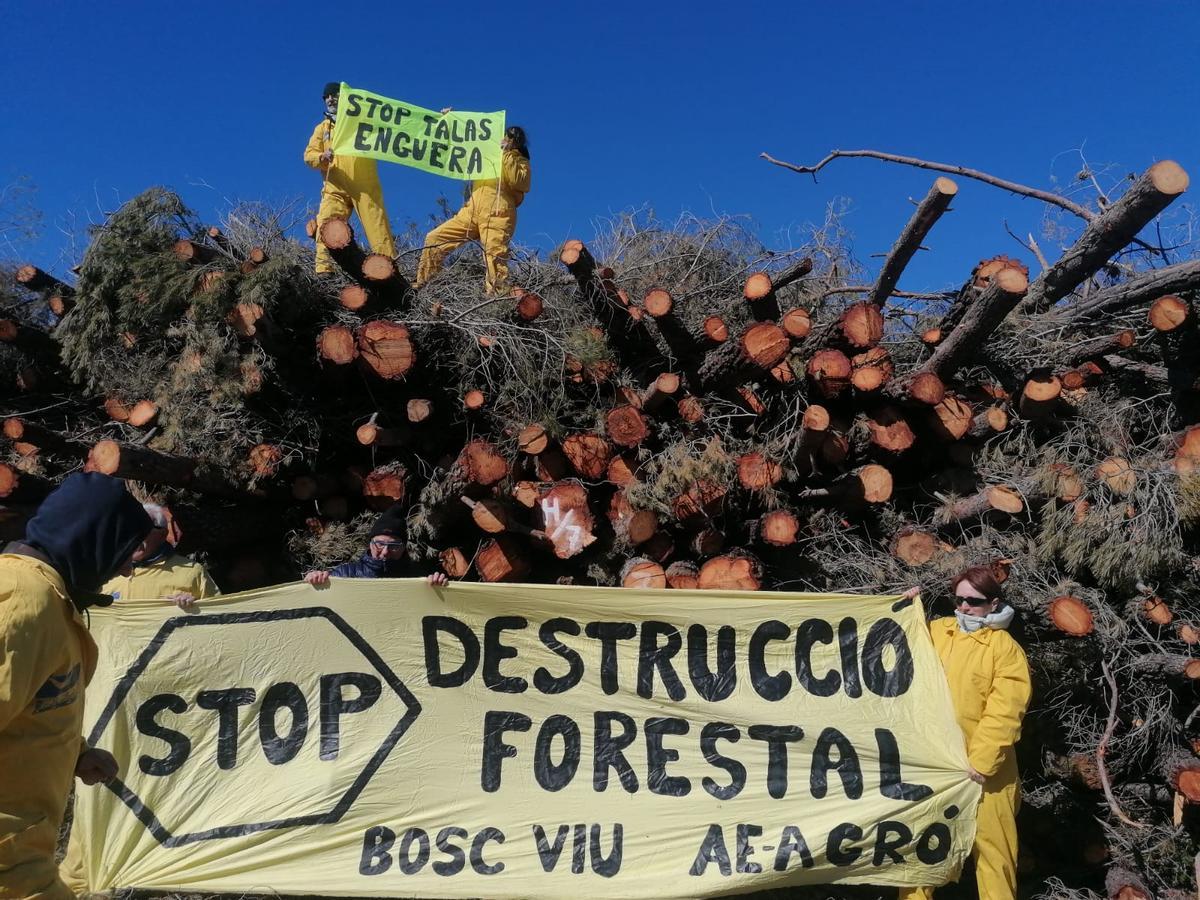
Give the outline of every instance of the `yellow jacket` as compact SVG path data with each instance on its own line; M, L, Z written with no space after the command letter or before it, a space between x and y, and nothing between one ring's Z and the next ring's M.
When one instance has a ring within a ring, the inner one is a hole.
M1020 737L1021 724L1031 697L1031 679L1026 657L1021 647L1006 631L985 628L969 633L959 630L955 617L936 619L929 625L932 639L947 675L958 722L966 738L970 765L983 776L993 777L1003 768L1015 770L1014 746Z
M304 160L307 165L321 172L325 179L324 193L343 193L353 198L364 192L373 191L378 194L380 190L376 161L372 158L346 155L335 155L331 163L322 161L320 157L327 150L332 149L332 139L333 123L324 117L314 129L304 152Z
M96 670L97 648L71 601L64 581L50 565L27 556L3 553L0 557L0 896L30 897L56 883L54 854L58 831L72 783L76 761L82 748L84 688Z
M165 599L181 592L189 593L198 600L221 595L220 591L203 566L172 550L149 564L134 563L131 576L118 576L111 579L100 588L101 593L111 594L115 600L146 600Z
M500 178L474 182L470 202L476 214L488 215L493 211L507 211L520 206L531 187L531 169L529 160L513 148L503 152ZM497 187L499 187L499 196L497 199Z

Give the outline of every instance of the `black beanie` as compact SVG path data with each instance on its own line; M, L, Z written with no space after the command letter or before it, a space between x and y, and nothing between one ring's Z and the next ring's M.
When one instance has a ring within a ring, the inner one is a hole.
M336 96L340 94L341 82L329 82L324 87L322 95L322 99L325 99L331 96Z
M394 504L381 514L370 529L369 538L373 538L382 535L387 535L403 540L407 537L407 523L405 514L400 504Z

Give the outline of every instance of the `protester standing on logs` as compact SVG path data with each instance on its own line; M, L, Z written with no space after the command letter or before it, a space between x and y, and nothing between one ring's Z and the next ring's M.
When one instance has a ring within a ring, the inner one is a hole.
M120 480L95 472L70 475L44 502L27 526L25 541L8 544L0 558L0 798L0 896L60 900L76 896L57 875L54 856L57 836L74 776L91 785L107 781L119 774L117 760L107 751L88 747L82 736L84 689L95 670L98 651L80 614L89 606L111 604L111 598L93 592L117 571L129 566L133 554L151 528L151 521Z
M315 128L304 153L305 163L323 174L324 182L316 223L316 270L318 274L335 272L334 263L320 239L320 227L329 218L349 218L352 211L357 211L372 252L394 258L396 251L385 208L375 160L367 157L351 156L333 156L332 137L336 118L340 86L339 82L329 82L324 89L325 116Z
M134 554L131 574L117 576L104 584L101 591L112 596L116 600L168 600L183 608L189 608L199 600L219 596L220 590L203 566L178 552L168 538L169 523L164 508L156 504L144 504L144 508L155 527Z
M468 240L478 239L483 246L487 271L485 290L488 295L503 295L510 289L508 264L509 244L515 231L517 216L516 211L531 188L530 158L525 131L519 126L509 126L500 144L503 150L500 178L475 182L465 206L453 217L430 231L425 237L425 247L420 261L415 286L420 287L430 281L441 269L445 257Z
M416 577L417 573L411 571L412 566L407 560L407 525L404 512L399 505L394 505L380 515L369 533L368 548L358 560L347 562L328 570L313 570L306 573L303 580L315 586L322 586L328 584L330 577L359 578L385 578ZM448 582L445 574L438 572L426 576L428 583L434 586L442 586Z
M1012 900L1016 897L1017 820L1020 781L1014 749L1031 695L1031 677L1024 651L1008 632L1016 610L1004 600L1000 583L988 567L974 566L960 573L952 582L956 603L955 618L943 617L932 622L929 630L947 676L957 720L965 735L970 766L968 776L983 787L973 853L976 865L977 895L983 900ZM900 890L900 900L931 900L933 888L912 888ZM912 587L905 596L916 596L920 589Z

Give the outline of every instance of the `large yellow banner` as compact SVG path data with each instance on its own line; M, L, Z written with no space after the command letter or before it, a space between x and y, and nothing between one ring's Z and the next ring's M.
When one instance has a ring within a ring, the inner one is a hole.
M618 590L551 586L462 584L436 590L420 580L335 581L326 590L295 584L206 602L192 615L167 603L123 601L91 616L102 664L87 693L88 738L122 762L119 782L78 792L76 819L88 882L95 891L117 888L435 898L696 897L803 884L937 885L955 877L971 846L979 788L966 778L967 756L919 601L873 596Z

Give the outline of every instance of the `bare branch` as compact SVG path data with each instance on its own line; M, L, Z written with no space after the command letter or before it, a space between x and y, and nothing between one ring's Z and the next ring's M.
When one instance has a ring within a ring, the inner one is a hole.
M1105 730L1097 746L1095 753L1099 777L1111 811L1123 823L1136 828L1143 828L1147 826L1131 819L1122 811L1113 794L1105 760L1108 743L1115 731L1118 700L1118 688L1106 660L1102 660L1102 673L1110 691L1108 716Z
M759 154L762 158L774 164L802 174L814 174L834 159L841 157L864 157L958 175L980 181L1016 194L1040 200L1059 207L1089 222L1096 217L1095 213L1073 202L1055 194L1003 179L975 169L871 150L855 150L849 151L835 150L814 166L800 166L776 159L765 153Z

